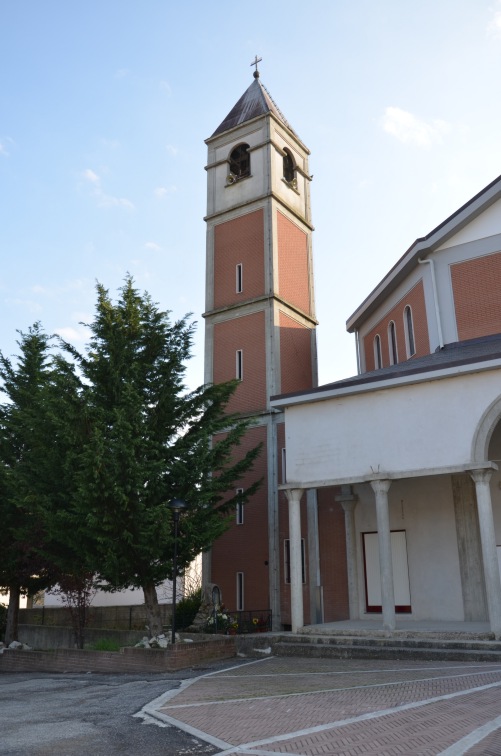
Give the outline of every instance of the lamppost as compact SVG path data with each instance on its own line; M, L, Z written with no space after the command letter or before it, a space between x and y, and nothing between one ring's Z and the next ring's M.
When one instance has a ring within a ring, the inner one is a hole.
M188 508L188 504L184 501L175 497L169 502L168 507L172 510L174 525L174 541L173 564L173 581L172 626L172 644L175 644L176 620L176 598L177 576L177 549L178 529L180 513Z

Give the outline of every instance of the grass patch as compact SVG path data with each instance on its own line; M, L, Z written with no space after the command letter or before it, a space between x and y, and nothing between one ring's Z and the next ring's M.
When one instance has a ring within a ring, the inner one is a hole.
M88 646L90 650L102 651L115 652L119 652L122 645L117 641L113 639L109 638L104 638L99 640L98 640Z

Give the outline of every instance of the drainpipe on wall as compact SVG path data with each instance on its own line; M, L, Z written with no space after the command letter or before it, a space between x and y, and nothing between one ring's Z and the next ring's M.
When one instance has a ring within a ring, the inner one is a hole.
M360 346L359 333L358 329L355 329L354 334L355 332L356 351L357 371L357 375L360 375L361 371L361 366L360 368L361 363L360 356Z
M436 282L434 260L432 259L418 259L418 264L429 264L431 273L432 286L434 301L437 326L439 342L439 348L442 349L444 345L441 320Z

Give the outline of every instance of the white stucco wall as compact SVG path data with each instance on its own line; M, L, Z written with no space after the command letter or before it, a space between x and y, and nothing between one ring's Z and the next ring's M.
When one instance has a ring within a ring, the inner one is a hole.
M442 379L349 395L287 407L285 415L287 458L287 483L307 488L327 483L349 483L381 477L402 477L443 472L472 464L472 440L483 413L501 394L500 368L467 374L458 374Z
M91 606L122 606L139 605L144 604L144 594L142 589L129 589L112 593L97 590L91 602ZM171 581L166 581L157 587L157 594L159 603L172 603L172 585ZM44 596L44 606L49 607L56 607L63 606L64 602L59 594L55 594L47 591ZM181 594L182 580L178 578L178 598Z

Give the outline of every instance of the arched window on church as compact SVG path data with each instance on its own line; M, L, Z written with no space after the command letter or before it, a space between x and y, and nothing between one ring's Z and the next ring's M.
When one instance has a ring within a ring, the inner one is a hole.
M373 345L374 349L374 361L375 369L382 369L382 360L381 339L378 333L374 339Z
M230 173L235 179L239 179L250 176L250 162L249 145L244 143L239 145L231 151L229 158L229 163Z
M396 327L394 321L390 321L388 328L388 340L390 363L392 366L398 363L397 341L396 338Z
M411 307L407 305L404 310L404 327L405 332L406 342L407 357L410 358L416 353L414 333L413 320Z
M283 178L287 183L292 184L295 182L295 165L294 160L290 151L286 148L284 149L283 164Z

